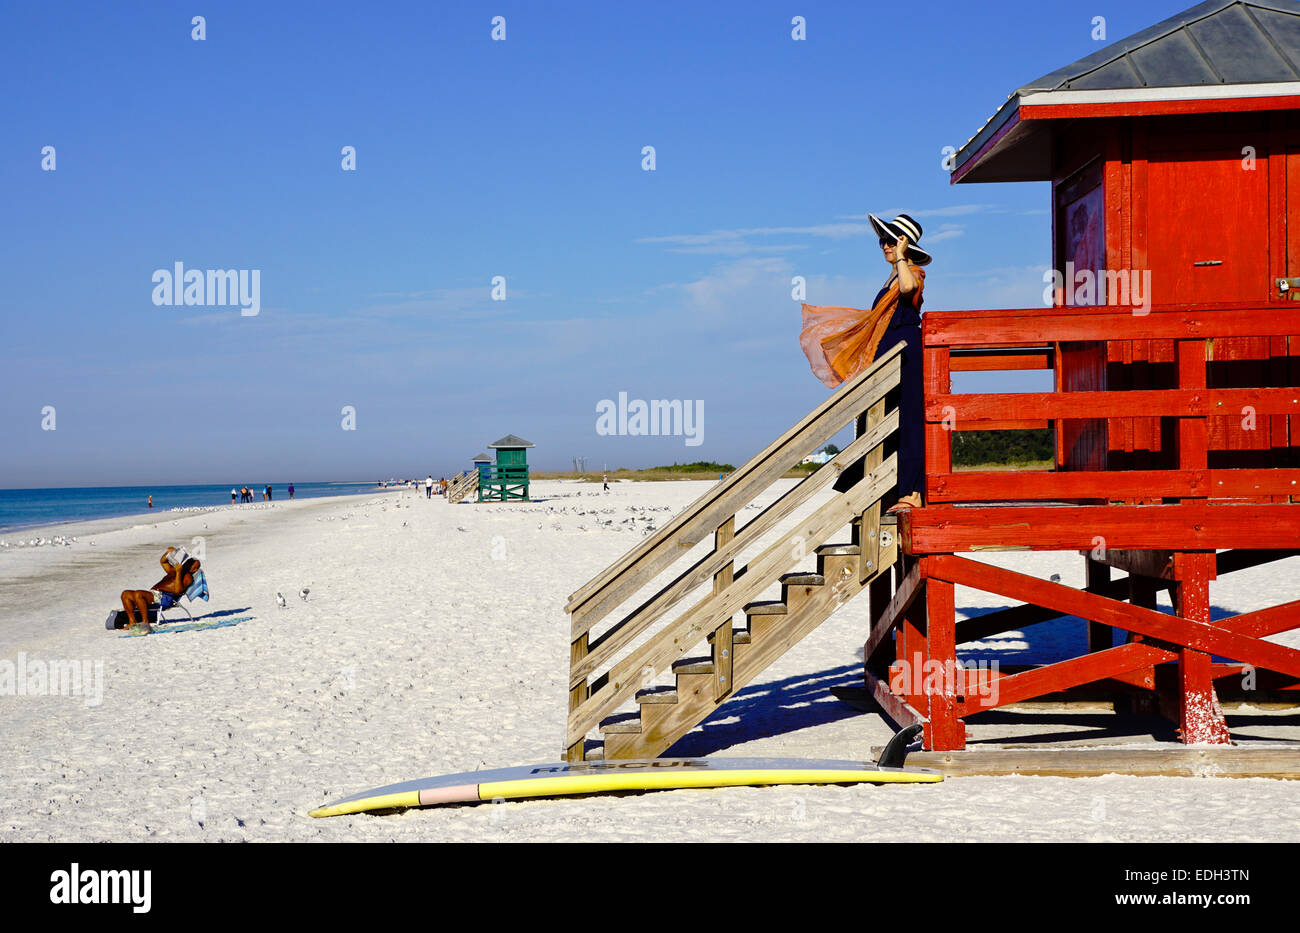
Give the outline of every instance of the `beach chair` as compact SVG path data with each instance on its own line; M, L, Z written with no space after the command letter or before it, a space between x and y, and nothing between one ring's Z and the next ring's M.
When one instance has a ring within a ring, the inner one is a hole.
M151 627L160 622L169 622L163 614L168 611L178 609L186 614L188 621L193 621L193 616L181 600L188 599L192 604L197 598L208 602L210 595L206 579L201 569L201 564L196 558L190 557L182 550L169 548L165 555L179 553L181 575L191 573L193 577L192 583L181 596L174 597L167 593L162 593L162 598L147 607L148 622ZM109 612L105 625L108 631L129 627L132 621L130 615L123 609L119 608ZM177 565L168 561L174 569Z

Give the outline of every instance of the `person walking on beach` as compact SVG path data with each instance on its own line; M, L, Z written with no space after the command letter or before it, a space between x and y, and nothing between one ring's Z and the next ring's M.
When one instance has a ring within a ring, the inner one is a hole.
M288 495L291 501L294 497L294 484L290 483L287 488Z
M831 389L855 377L900 341L906 344L901 361L897 469L898 501L888 511L921 507L925 472L924 459L922 356L920 325L925 271L921 268L932 261L932 256L918 245L923 227L907 214L901 214L890 223L868 213L868 219L876 233L882 257L892 270L868 312L850 308L802 306L803 319L800 343L814 373Z
M231 494L231 498L232 504L236 504L237 490L232 486Z
M603 491L608 492L609 490L608 477L606 473L603 477Z
M265 495L267 502L273 499L272 487L268 484L265 489Z
M430 472L426 477L425 485L426 499L431 499L432 496L433 480Z

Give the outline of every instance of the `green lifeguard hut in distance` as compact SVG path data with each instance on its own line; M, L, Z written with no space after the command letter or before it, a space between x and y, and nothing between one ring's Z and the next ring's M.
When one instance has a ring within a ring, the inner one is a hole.
M480 475L478 491L478 502L515 500L529 501L529 469L526 457L526 449L536 446L530 442L511 434L489 445L489 449L496 450L496 463L485 466L479 463Z

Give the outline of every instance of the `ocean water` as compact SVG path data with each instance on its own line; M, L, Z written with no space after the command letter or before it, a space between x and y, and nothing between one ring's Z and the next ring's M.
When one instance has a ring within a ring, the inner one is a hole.
M0 532L26 527L140 514L163 515L175 508L230 505L230 485L187 485L183 486L152 486L39 489L0 489ZM375 483L295 483L295 499L381 491ZM271 483L273 501L288 500L287 483ZM253 488L255 502L262 502L263 484ZM153 509L147 508L150 494L153 498Z

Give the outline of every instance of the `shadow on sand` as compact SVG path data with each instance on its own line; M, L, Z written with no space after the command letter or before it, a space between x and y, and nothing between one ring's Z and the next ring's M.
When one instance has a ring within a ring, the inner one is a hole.
M705 721L699 729L686 735L663 754L670 757L696 757L709 755L756 739L791 733L814 726L841 720L864 714L833 697L829 692L832 687L857 686L862 683L861 664L855 663L814 673L756 685L744 688Z
M857 709L831 695L831 688L862 686L861 661L855 663L747 687L664 753L672 757L706 756L761 738L768 738L858 716L881 714ZM1008 733L1032 726L1048 730L1053 726L1068 725L1069 729L973 738L970 745L1096 741L1152 740L1160 742L1178 742L1175 724L1158 715L1058 709L1024 710L996 709L970 718L971 727L1008 727ZM1045 664L1086 653L1086 623L1078 617L1065 617L1028 627L1024 632L1009 632L959 646L958 655L964 661L994 659L1003 664ZM1292 725L1295 716L1227 710L1224 717L1238 740L1287 742L1293 739L1257 734L1252 728ZM976 618L1006 607L973 607L960 610L962 618ZM1218 606L1212 606L1212 619L1217 621L1238 614ZM1115 643L1123 643L1123 633L1115 634ZM1160 611L1172 614L1170 606L1160 606ZM1021 641L1023 645L1007 645L1006 641Z

